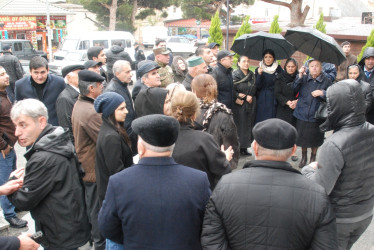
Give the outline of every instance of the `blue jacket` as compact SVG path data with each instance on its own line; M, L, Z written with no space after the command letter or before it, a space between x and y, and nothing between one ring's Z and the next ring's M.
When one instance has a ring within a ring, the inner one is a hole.
M43 99L39 101L42 101L48 109L48 123L54 126L59 126L58 119L56 109L56 101L60 93L65 89L66 85L63 78L55 75L49 74L47 80L46 85L43 90ZM31 76L27 76L15 82L15 97L17 101L29 98L38 99L37 93L35 89L31 83Z
M332 84L331 80L322 73L314 80L309 74L305 75L301 78L297 75L293 84L295 92L299 92L299 95L297 104L293 114L297 119L309 122L316 122L315 115L315 113L319 106L321 100L324 101L326 100L326 91L328 87ZM319 97L314 97L310 94L315 90L322 90L324 94Z
M206 173L179 164L169 157L151 157L140 159L139 163L120 172L110 177L106 194L98 219L100 231L103 236L119 243L123 242L125 250L136 249L167 249L190 250L201 249L200 238L205 207L210 196L209 182Z

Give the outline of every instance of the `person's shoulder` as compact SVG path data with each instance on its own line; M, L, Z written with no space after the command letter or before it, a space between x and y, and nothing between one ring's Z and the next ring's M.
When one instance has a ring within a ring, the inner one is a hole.
M24 77L20 79L15 82L16 85L22 85L31 83L31 76L24 76Z
M49 77L51 82L61 84L61 83L65 84L65 82L63 78L59 76L52 74L48 74L48 78Z

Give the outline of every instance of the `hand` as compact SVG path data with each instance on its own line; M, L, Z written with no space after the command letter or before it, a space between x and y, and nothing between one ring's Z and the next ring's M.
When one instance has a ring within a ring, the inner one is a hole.
M39 248L40 246L40 245L30 238L31 234L23 234L17 237L20 241L20 246L19 250L35 250Z
M299 78L301 78L305 73L306 75L306 68L307 67L303 66L299 69Z
M7 148L3 150L1 150L1 152L4 160L6 158L6 154L7 156L12 148L9 144L8 144Z
M227 160L230 161L231 161L231 160L233 156L234 152L232 148L232 146L229 146L225 151L224 146L225 145L221 145L221 151L225 153L226 157Z
M24 177L23 176L25 169L26 168L22 167L20 168L19 168L16 170L12 172L11 171L10 177L11 179L14 175L15 178L20 179L24 179L20 177Z
M258 74L261 75L262 75L263 70L260 66L258 69Z
M318 162L314 161L316 162L312 162L308 165L310 166L314 169L317 170L318 168Z
M241 98L244 98L246 95L242 93L240 93L237 95Z
M236 102L235 100L236 104L241 105L243 105L244 101L245 100L237 99L236 98Z
M23 181L22 179L18 179L16 180L12 180L5 183L4 185L0 186L0 195L9 195L13 193L22 187L23 183Z
M291 101L290 100L291 104L289 107L292 109L295 109L297 104L297 100L293 100L295 101Z
M323 91L321 90L316 90L312 92L311 93L313 97L323 96Z
M252 103L252 98L253 100L252 96L247 95L246 100L248 103Z

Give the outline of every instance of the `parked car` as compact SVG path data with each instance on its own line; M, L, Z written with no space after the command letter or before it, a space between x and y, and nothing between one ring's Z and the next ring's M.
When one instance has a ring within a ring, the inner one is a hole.
M197 47L195 47L195 43L193 41L189 41L189 40L183 37L177 36L171 36L173 37L168 37L166 41L167 45L167 48L172 51L173 55L177 55L188 56L186 57L193 55L191 54L195 54Z
M29 40L17 39L2 39L1 41L0 39L0 43L1 51L5 45L10 45L12 49L13 55L17 56L19 59L28 60L35 56L41 56L47 59L47 55L45 52L41 51L36 51Z
M82 64L82 65L88 60L87 55L87 51L85 50L74 50L76 51L71 51L67 52L62 60L56 60L52 62L49 63L49 70L51 74L56 74L54 75L62 76L62 74L61 70L66 66L76 64Z
M63 43L61 47L58 51L54 53L54 60L61 60L65 57L68 52L73 51L87 51L91 47L95 46L99 46L103 47L105 51L109 49L113 44L114 41L121 41L122 46L125 50L130 56L133 61L135 61L134 54L135 56L135 51L134 46L135 40L132 34L128 32L120 31L96 31L77 35L69 35L65 37Z

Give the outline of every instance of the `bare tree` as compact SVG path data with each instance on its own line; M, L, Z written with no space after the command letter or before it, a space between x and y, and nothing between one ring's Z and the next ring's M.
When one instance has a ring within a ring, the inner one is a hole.
M307 15L310 9L310 6L306 5L303 11L302 10L302 6L303 0L292 0L290 3L282 1L274 0L262 0L260 1L266 2L272 4L283 6L289 8L291 13L290 15L291 19L291 23L289 25L292 27L299 26L303 26Z

